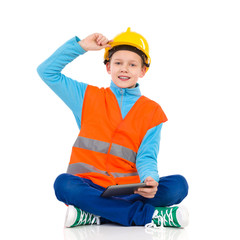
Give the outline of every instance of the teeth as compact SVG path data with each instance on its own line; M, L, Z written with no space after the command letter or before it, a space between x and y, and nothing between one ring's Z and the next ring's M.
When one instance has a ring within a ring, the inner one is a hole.
M125 79L125 80L130 78L128 77L118 77L121 79Z

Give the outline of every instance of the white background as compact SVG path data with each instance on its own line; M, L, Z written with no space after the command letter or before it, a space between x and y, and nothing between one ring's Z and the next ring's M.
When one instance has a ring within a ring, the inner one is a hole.
M1 1L0 8L1 35L0 40L1 81L0 90L1 117L0 132L1 188L0 207L1 235L8 239L63 239L62 228L66 207L54 197L53 183L58 174L65 172L69 159L72 145L78 133L78 129L72 113L58 97L42 82L36 71L37 66L65 42L76 35L82 38L94 32L99 32L111 38L129 27L145 36L149 42L152 64L146 76L139 82L143 94L160 103L169 120L163 127L159 159L159 171L161 176L178 173L183 174L189 182L189 195L183 204L190 210L191 222L187 229L190 239L238 237L239 217L239 197L240 123L240 84L240 10L239 1L206 0L158 1L132 0L110 1L44 0L38 1ZM86 53L65 68L64 73L70 77L94 85L108 87L111 77L107 74L103 63L103 51Z

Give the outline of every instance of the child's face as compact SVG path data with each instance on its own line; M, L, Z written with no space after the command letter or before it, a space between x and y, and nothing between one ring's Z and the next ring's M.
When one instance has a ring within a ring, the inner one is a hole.
M134 52L125 50L119 50L113 54L110 61L106 64L107 72L111 75L112 79L112 80L118 87L123 88L134 88L137 82L138 82L138 78L142 78L145 75L146 71L146 67L142 65L142 60L140 56Z

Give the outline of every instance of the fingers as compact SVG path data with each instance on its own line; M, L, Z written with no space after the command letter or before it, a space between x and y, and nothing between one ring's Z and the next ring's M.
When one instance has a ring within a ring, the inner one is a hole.
M153 198L155 195L157 191L157 186L153 187L147 188L140 188L136 191L133 193L138 194L146 198Z
M147 177L144 182L145 182L147 186L151 186L147 188L140 188L136 191L133 193L138 194L146 198L153 198L155 195L158 189L158 182L157 182L151 177Z
M152 187L148 188L140 188L139 187L138 192L140 192L144 194L154 194L155 195L157 191L157 187Z
M140 188L136 191L133 193L138 194L146 198L153 198L155 195L157 191L157 188L156 188L150 187L152 188Z
M107 39L104 35L97 33L96 34L96 41L97 45L103 48L110 47L112 46L108 43L112 42L112 40L109 41L108 38Z
M146 185L148 186L157 187L158 186L158 182L157 182L153 180L154 181L145 181Z
M92 34L87 37L79 42L80 46L85 50L88 51L100 50L107 47L111 47L110 42L111 44L112 40L109 41L105 36L99 33L96 33Z
M135 193L138 194L145 198L154 198L155 194L151 194L139 193Z

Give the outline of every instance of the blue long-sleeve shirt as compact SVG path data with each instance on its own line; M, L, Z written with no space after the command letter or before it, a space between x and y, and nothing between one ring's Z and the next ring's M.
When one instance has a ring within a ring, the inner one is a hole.
M81 129L81 122L82 108L85 92L88 84L74 80L61 73L61 72L66 65L71 62L80 55L82 55L86 52L78 43L80 40L77 36L68 41L59 48L46 60L40 65L37 70L41 78L66 104L70 108L74 115L79 129ZM161 127L162 129L162 124L160 124L148 130L139 148L136 159L136 165L140 179L143 182L150 175L155 181L159 181L157 162L157 157L159 150ZM111 81L110 88L116 97L121 110L122 116L124 118L137 100L141 97L140 86L137 82L136 88L120 88Z

